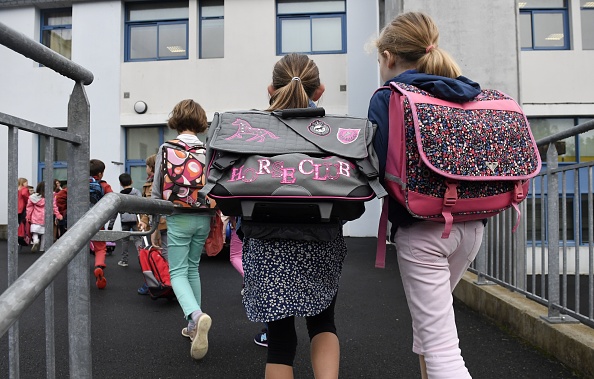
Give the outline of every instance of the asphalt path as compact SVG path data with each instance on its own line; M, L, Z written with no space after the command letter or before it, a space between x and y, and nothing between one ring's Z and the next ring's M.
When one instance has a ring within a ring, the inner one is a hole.
M152 300L135 292L143 281L138 261L131 256L130 267L118 267L119 247L112 256L107 257L106 290L91 289L93 378L218 378L225 379L264 378L266 348L253 344L253 337L263 326L247 320L241 301L241 278L228 261L228 250L215 258L203 256L200 266L203 292L203 310L212 317L213 322L209 337L209 352L203 360L195 361L190 358L190 342L179 333L185 324L178 302L164 299ZM389 245L386 269L374 269L376 238L347 238L349 252L345 262L336 309L337 326L341 347L340 378L420 378L417 356L411 351L411 323L398 270L394 248ZM549 378L553 379L578 378L565 366L516 338L460 303L454 302L461 347L467 366L474 378ZM43 293L25 313L19 322L20 336L20 379L45 378L45 347L44 298ZM68 378L67 278L64 269L54 282L55 304L56 378ZM309 344L304 320L297 319L299 345L294 367L295 378L313 378L309 357ZM0 338L0 378L8 378L8 338L6 334ZM0 241L0 292L6 290L7 256L6 241ZM40 255L25 247L19 255L19 271L23 272Z

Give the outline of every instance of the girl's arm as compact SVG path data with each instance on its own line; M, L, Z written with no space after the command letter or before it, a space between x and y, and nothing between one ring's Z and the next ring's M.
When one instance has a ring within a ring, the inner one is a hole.
M30 221L31 219L34 208L34 203L29 200L27 201L26 212L26 219Z

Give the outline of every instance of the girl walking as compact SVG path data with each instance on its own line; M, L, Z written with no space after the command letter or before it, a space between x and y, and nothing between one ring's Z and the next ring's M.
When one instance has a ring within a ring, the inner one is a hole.
M45 225L45 184L43 181L38 183L36 190L29 198L26 209L27 219L31 223L32 245L31 252L44 251ZM53 211L56 219L62 220L62 216L59 212L52 193L51 202L52 200Z
M443 224L413 218L406 209L393 199L389 199L389 219L392 223L400 272L413 322L413 351L419 355L422 379L464 379L471 378L461 355L454 316L452 292L475 257L481 244L484 226L480 220L454 223L450 237L442 240ZM480 93L480 85L461 75L461 70L454 60L438 44L439 33L436 25L428 15L417 12L408 12L398 16L383 29L376 43L381 78L386 87L392 81L415 86L431 93L438 98L458 102L470 101ZM378 126L374 140L374 146L380 162L380 179L383 180L388 152L389 112L390 90L379 90L371 98L367 117Z
M267 323L267 341L268 345L265 375L266 379L293 378L293 366L297 345L295 317L305 317L311 345L311 363L316 379L338 378L340 352L334 319L334 311L343 262L348 251L342 233L342 224L336 219L337 237L330 241L306 241L277 238L269 239L259 239L244 235L243 254L243 263L245 287L243 301L248 318L252 321ZM304 54L289 54L280 59L273 68L272 83L267 87L271 102L268 111L315 106L313 102L319 99L325 88L320 82L318 66ZM242 224L247 226L250 221L242 220ZM296 228L287 223L287 228Z
M172 286L185 318L188 323L186 328L182 329L182 335L191 337L191 357L198 360L205 356L208 350L208 333L211 326L211 317L201 310L201 283L199 271L199 264L205 241L209 233L212 214L195 208L176 208L176 212L167 217L167 241L169 268ZM198 139L197 134L205 131L208 125L205 112L201 106L192 100L183 100L176 105L172 111L168 123L168 128L177 130L179 134L176 138L189 146L204 146L203 142ZM151 198L163 199L162 192L163 173L161 167L164 145L161 145L156 156L154 177ZM205 162L205 155L200 153L201 163Z

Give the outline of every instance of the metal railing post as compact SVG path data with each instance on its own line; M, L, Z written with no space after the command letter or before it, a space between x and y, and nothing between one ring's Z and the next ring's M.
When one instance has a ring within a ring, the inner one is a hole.
M79 251L75 258L68 264L68 317L69 339L69 365L71 378L84 379L92 377L91 319L90 300L90 285L89 262L88 246ZM83 84L79 82L74 86L68 106L68 132L77 133L82 137L82 143L78 145L73 145L68 158L68 201L68 228L75 224L89 209L89 170L90 150L89 145L90 123L90 107Z
M18 213L18 193L17 189L18 173L18 128L10 127L8 131L8 146L12 146L8 153L8 218L8 224L7 281L8 287L15 282L18 276L18 256L20 248L18 242L18 228L18 220L16 216ZM19 363L19 324L17 320L11 327L8 334L9 358L9 379L18 379L20 370Z
M557 174L552 171L558 167L558 153L555 144L551 143L548 147L547 152L547 212L548 216L547 221L548 262L548 273L547 277L548 291L547 299L548 307L548 315L540 317L551 323L560 323L570 321L570 316L561 316L559 309L554 306L560 304L559 256L559 216L559 191L558 178Z

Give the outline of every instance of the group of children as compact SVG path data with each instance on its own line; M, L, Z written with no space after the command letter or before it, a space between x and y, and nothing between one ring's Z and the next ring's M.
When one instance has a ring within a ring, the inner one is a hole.
M311 345L311 363L316 379L337 378L339 373L340 349L334 319L334 312L342 269L347 250L340 221L333 241L309 241L286 239L261 239L244 234L240 250L232 249L232 263L244 278L243 302L248 318L253 321L266 323L268 349L264 376L269 379L292 378L297 344L295 317L305 317ZM477 252L484 226L480 221L456 222L452 232L457 238L441 239L443 226L411 217L399 204L390 199L390 220L393 226L400 270L413 322L413 351L418 354L423 378L470 378L459 349L451 293ZM473 98L480 86L461 75L460 69L452 58L438 46L438 30L431 17L419 12L407 12L396 17L381 32L376 42L381 79L387 84L397 81L423 88L439 98L465 100ZM172 286L183 312L185 324L181 334L191 339L190 355L195 359L203 359L208 349L208 333L213 320L201 309L201 287L199 265L205 241L209 233L211 215L207 212L177 208L174 213L166 217L166 225L150 239L167 250ZM275 63L268 91L271 99L267 111L313 107L324 91L316 64L304 54L288 54ZM207 121L204 109L192 100L183 100L175 106L168 121L168 127L178 131L177 139L191 146L204 146L196 134L206 131ZM379 127L373 143L380 161L380 177L382 181L388 147L389 117L389 91L378 91L371 98L368 118ZM148 180L141 195L162 199L161 170L154 171L161 164L163 144L154 160L147 160ZM95 242L95 273L97 288L105 288L105 243ZM102 180L105 165L101 161L91 160L91 176L100 182L105 193L112 192L111 186ZM139 196L131 187L130 175L122 174L119 179L125 193ZM122 217L122 229L135 230L135 221L125 213ZM43 187L38 186L36 202L30 201L32 212L35 204L43 200ZM126 267L128 258L127 243L119 265ZM144 215L139 224L142 229L148 226L148 217ZM239 241L234 229L231 241ZM27 212L27 218L33 222L37 219Z

